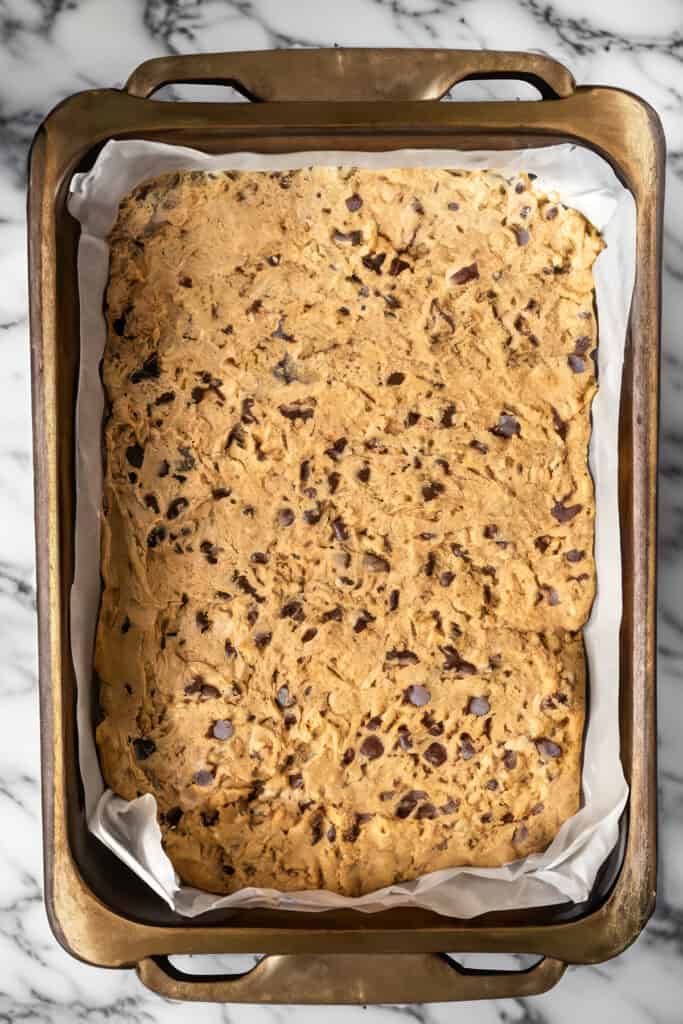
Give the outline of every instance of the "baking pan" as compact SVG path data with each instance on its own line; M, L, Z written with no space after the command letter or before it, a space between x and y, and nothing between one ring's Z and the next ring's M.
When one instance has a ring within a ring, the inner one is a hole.
M150 60L135 70L123 90L89 90L69 98L52 111L37 132L31 152L29 198L30 307L34 434L45 879L48 916L59 942L75 956L99 966L136 967L142 982L167 997L192 1000L319 1003L419 1002L527 996L547 990L560 979L567 965L605 961L634 941L654 908L656 873L655 609L659 330L664 145L658 115L639 98L618 89L575 85L569 70L547 57L534 54L475 51L334 49L191 55ZM630 793L617 847L605 864L587 903L491 914L463 922L418 909L400 909L369 915L344 910L310 914L259 910L221 911L189 921L176 915L87 831L77 762L75 681L69 644L69 597L74 565L74 419L79 350L79 327L76 261L79 228L65 208L71 174L89 168L106 140L132 137L181 144L212 152L420 148L525 148L573 141L603 155L635 198L637 211L636 276L623 372L619 456L624 609L620 641L620 751ZM536 85L543 99L533 102L438 103L457 81L486 77L523 79ZM270 953L246 975L181 975L168 958L174 954ZM255 103L169 103L148 98L163 84L182 82L229 84ZM442 953L531 953L543 959L520 972L467 971Z

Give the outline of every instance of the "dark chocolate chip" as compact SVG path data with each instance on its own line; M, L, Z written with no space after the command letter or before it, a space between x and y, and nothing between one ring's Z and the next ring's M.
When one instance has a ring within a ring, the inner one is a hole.
M195 617L197 625L201 633L207 632L211 627L212 623L205 611L198 611Z
M386 253L375 253L373 254L368 254L362 257L362 263L367 268L380 275L382 265L386 258Z
M214 722L212 728L212 736L216 739L223 741L230 739L234 733L234 728L231 722L227 720L223 720L219 719Z
M457 212L460 208L460 204L456 201L452 201L447 204L447 209L453 212Z
M486 539L495 539L499 533L497 525L493 524L489 524L484 527L483 534Z
M561 502L556 502L551 511L553 516L561 523L566 523L573 519L582 509L582 504L577 504L570 506L566 506Z
M277 517L278 525L282 527L290 527L294 521L295 517L293 510L289 508L283 508L278 511Z
M314 417L314 409L304 403L307 401L302 399L300 403L294 403L290 405L279 405L279 412L286 418L292 421L300 420L304 422Z
M212 489L212 496L214 500L221 500L226 498L230 496L232 492L230 488L219 487Z
M341 457L347 445L347 437L340 437L332 445L325 450L325 454L334 461L338 461Z
M130 376L131 383L139 383L144 380L157 379L160 377L161 371L158 357L158 353L154 352L144 361L141 368L135 371Z
M121 633L126 634L130 630L131 624L129 617L125 616L121 626Z
M400 591L395 589L391 591L389 596L388 603L389 611L395 611L398 609L400 597Z
M113 319L112 324L113 329L116 335L120 337L123 336L125 329L125 314L117 318Z
M423 685L415 684L408 687L404 690L404 703L408 703L418 707L424 707L431 699L431 694Z
M395 648L386 652L385 659L389 662L395 661L401 666L405 666L419 663L419 658L412 650L402 649L400 650Z
M147 738L138 738L133 741L133 745L135 756L138 761L145 760L151 756L157 749L154 741Z
M474 439L469 442L469 446L482 454L487 454L489 449L487 445L476 439Z
M450 276L450 281L458 286L479 278L478 266L476 262L472 263L472 264L465 266Z
M417 799L410 794L406 794L398 803L395 810L396 817L400 819L407 819L415 809L418 803Z
M369 466L365 465L358 470L356 474L357 479L363 483L367 483L369 480L371 475L371 471Z
M381 740L375 736L368 736L363 741L360 747L360 753L370 760L378 759L384 752L384 746Z
M363 204L362 199L356 192L346 199L346 203L347 209L351 212L355 212L361 208Z
M517 419L511 414L503 412L499 417L498 424L490 429L490 432L499 437L509 439L515 435L521 435L521 428Z
M543 757L552 758L557 758L561 756L562 752L561 746L546 738L542 738L534 741L539 754Z
M360 230L356 230L346 233L336 230L335 229L332 236L333 240L339 244L349 244L353 246L357 246L361 244L362 240L362 233Z
M531 807L529 813L534 816L535 816L543 812L544 808L544 804L542 802L538 802Z
M200 770L193 774L192 780L194 784L203 787L211 785L214 780L214 776L212 772L208 770Z
M441 648L444 658L443 669L449 671L455 671L464 675L472 675L477 673L477 669L475 665L463 659L454 647L448 645Z
M258 649L263 649L269 645L272 639L272 632L260 632L254 635L254 641Z
M449 571L445 571L440 574L439 579L440 585L445 588L449 587L455 578L455 573Z
M572 549L565 554L565 559L571 563L576 563L581 561L585 556L585 551L576 549Z
M344 753L342 759L342 764L347 765L351 764L355 758L355 752L353 748L348 748Z
M579 356L584 355L588 351L592 344L591 339L587 336L580 336L575 342L574 352Z
M445 804L441 805L440 810L442 814L451 814L456 813L460 805L460 800L456 799L450 798Z
M340 541L345 541L349 539L349 533L345 523L341 517L336 517L331 524L335 538Z
M438 816L438 812L434 804L427 802L420 805L415 816L417 820L434 819Z
M423 757L432 765L438 767L442 765L447 760L447 751L443 744L436 742L432 742L423 753Z
M443 428L452 428L454 425L453 418L456 412L456 405L452 404L447 405L442 413L440 423Z
M386 380L386 384L389 386L398 386L402 384L405 379L405 375L401 372L396 371L391 373Z
M420 418L420 414L414 411L409 411L405 418L405 424L407 427L411 427L415 425L419 422Z
M499 787L498 781L495 779L490 779L486 784L486 789L492 791L496 791Z
M503 761L504 765L508 770L512 770L516 767L517 763L517 755L516 751L512 750L506 750L503 757Z
M175 806L166 811L164 815L164 820L168 827L173 828L178 825L183 815L181 807Z
M341 479L340 473L334 471L327 475L327 481L329 490L331 494L336 493Z
M303 788L304 784L303 776L299 773L295 773L289 775L288 779L290 787L294 789L299 789Z
M298 622L302 622L305 616L301 602L294 600L286 603L280 610L280 618L291 618Z
M487 698L475 696L469 700L467 711L470 714L481 717L487 715L490 710L490 704Z
M310 525L314 525L318 523L322 516L322 506L318 503L316 507L311 509L306 509L303 513L303 518L306 523Z
M147 537L147 544L148 548L152 549L156 548L159 544L165 540L166 536L166 528L162 525L156 525L149 533Z
M410 267L409 263L403 260L398 257L394 257L391 262L389 268L389 276L398 276L401 272Z
M552 207L546 208L545 217L546 220L551 220L556 218L558 214L558 208L555 206L550 206Z
M367 551L363 557L363 564L368 571L374 573L382 573L389 572L391 568L389 561L381 556L376 555Z
M341 606L337 606L323 613L321 617L321 623L325 623L331 621L342 621L343 613Z
M126 448L126 458L130 465L138 469L142 467L144 459L144 450L136 441L136 443Z
M267 564L269 560L268 556L265 552L256 551L251 554L250 559L253 563L258 564Z
M280 708L284 709L290 707L295 704L295 699L291 696L287 686L281 686L277 692L275 699Z
M157 498L154 494L147 494L144 499L146 507L153 509L154 512L158 514L160 510Z
M219 813L218 809L213 808L206 811L202 811L200 815L202 823L206 827L213 827L218 821L219 817Z
M445 491L445 487L442 483L433 481L422 487L421 492L424 500L429 501L433 500Z
M403 751L407 752L411 750L413 746L412 738L407 726L399 726L398 744Z
M273 376L287 385L297 380L297 371L295 362L291 358L287 352L275 365L272 371Z
M543 535L536 538L534 542L535 547L542 553L545 553L549 546L551 542L552 538L548 535Z
M353 626L354 632L359 633L365 630L369 624L375 620L374 616L366 610L363 610L357 618Z
M470 736L466 733L462 733L461 736L460 751L460 755L463 760L470 760L475 754L475 749Z
M382 723L382 719L381 715L377 715L370 718L367 722L366 727L370 730L374 731L380 728Z
M526 841L529 835L528 830L525 825L521 824L514 831L512 837L512 842L515 844L520 844Z
M530 236L528 231L524 228L515 224L512 228L515 235L518 247L525 246L529 241Z
M579 356L571 353L567 358L568 365L576 375L584 372L586 368L585 361Z
M313 627L307 629L302 636L302 643L307 643L313 640L317 634L317 629Z
M280 318L274 331L271 332L271 337L289 342L293 342L296 340L294 336L284 331L284 318Z

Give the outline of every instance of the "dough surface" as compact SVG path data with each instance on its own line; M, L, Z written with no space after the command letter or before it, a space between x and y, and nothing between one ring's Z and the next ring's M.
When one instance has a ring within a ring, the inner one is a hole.
M597 342L592 266L604 243L581 214L536 191L530 177L427 169L382 171L318 168L284 173L179 173L146 182L124 199L112 234L103 379L107 397L102 555L103 591L94 657L102 710L97 739L105 781L124 799L154 793L166 850L183 881L218 894L253 885L288 890L323 888L351 896L455 865L497 866L545 848L579 806L586 663L581 634L594 597L594 497L587 461Z

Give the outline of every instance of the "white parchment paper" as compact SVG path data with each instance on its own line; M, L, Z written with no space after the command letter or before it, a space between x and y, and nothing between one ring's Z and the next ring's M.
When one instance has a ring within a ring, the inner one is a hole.
M491 910L524 908L587 899L602 862L617 842L619 818L628 795L620 761L618 711L619 663L618 639L622 608L621 565L617 495L618 414L625 338L635 269L635 207L631 194L621 185L607 163L591 151L571 145L516 151L402 150L384 153L316 152L275 155L245 153L211 156L186 148L135 140L107 143L90 172L73 177L68 209L82 226L78 255L81 345L77 408L77 487L75 576L71 596L71 642L78 687L77 710L80 761L89 829L180 914L191 917L212 909L262 906L311 911L345 906L368 912L399 906L418 906L465 919ZM284 170L312 166L492 168L510 175L524 170L538 175L537 187L584 213L602 232L608 246L594 265L599 323L599 390L593 405L593 427L589 456L596 492L596 536L597 596L585 632L590 684L582 782L583 806L561 829L547 850L500 868L443 870L354 899L320 891L287 893L247 887L223 899L180 883L162 847L152 794L127 803L104 787L93 735L93 646L100 595L100 531L104 394L98 371L107 336L102 304L109 266L108 234L114 223L121 197L140 182L161 173L185 169Z

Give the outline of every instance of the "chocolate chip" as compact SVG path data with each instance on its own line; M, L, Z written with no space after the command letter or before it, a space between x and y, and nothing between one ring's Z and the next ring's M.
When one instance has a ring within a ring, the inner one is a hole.
M413 745L412 738L407 726L399 726L398 746L405 752L411 751Z
M508 770L512 770L516 767L517 763L517 753L513 750L505 750L503 761L504 765Z
M554 428L557 434L565 441L567 434L568 424L562 419L557 410L553 407L551 407L552 411Z
M361 244L362 240L362 233L360 230L356 230L346 233L345 233L335 229L332 236L333 240L339 244L349 244L353 246L357 246Z
M158 514L160 510L157 498L154 494L147 494L144 499L146 507L153 509L154 512Z
M445 588L449 587L452 583L455 578L455 573L449 571L445 571L440 574L439 579L440 585Z
M212 827L218 822L219 816L219 811L213 808L209 810L201 812L200 816L202 822L205 827Z
M570 506L566 506L561 502L556 502L551 510L552 514L557 521L561 523L565 523L573 519L582 509L582 504L577 504Z
M498 424L490 429L490 432L499 437L507 439L521 434L521 428L517 419L511 414L504 412L500 414Z
M403 260L398 257L394 257L391 262L389 268L389 276L398 276L401 272L410 267L409 263Z
M384 752L384 746L381 740L375 736L368 736L363 741L360 747L360 753L370 760L378 759Z
M149 533L147 537L147 544L148 548L152 549L156 548L159 544L165 540L166 536L166 528L162 525L156 525Z
M197 626L199 627L201 633L206 633L211 627L212 623L205 611L198 611L195 617Z
M550 758L557 758L561 756L562 752L561 746L546 738L542 738L534 741L539 754L543 757Z
M442 814L451 814L456 813L460 805L459 799L450 798L445 804L441 805L440 810Z
M495 791L498 789L499 785L496 779L490 779L486 784L486 789L491 791Z
M412 794L406 794L399 802L395 810L396 817L400 819L406 819L416 808L418 801Z
M415 684L407 687L404 691L404 703L408 703L418 707L424 707L431 699L431 694L423 685Z
M391 612L395 611L398 609L400 597L400 591L395 589L391 591L389 596L388 603L388 607Z
M313 640L317 634L317 629L312 627L307 629L302 636L302 643L307 643Z
M145 760L151 756L156 750L156 745L153 740L146 738L138 738L133 741L133 745L135 756L138 761Z
M357 618L353 627L354 632L359 633L365 630L370 623L375 621L375 617L366 610L363 610Z
M356 192L346 199L346 203L347 209L351 212L355 212L360 209L363 204L362 199Z
M571 563L576 563L581 561L585 556L585 551L576 549L572 549L565 554L565 559Z
M208 770L200 770L193 774L192 780L194 784L203 787L211 785L214 780L214 776L212 772Z
M545 553L549 546L551 542L552 538L547 535L543 535L536 538L534 542L535 547L542 553Z
M469 700L467 711L470 714L481 717L487 715L490 710L490 704L487 698L475 696Z
M215 500L221 500L226 498L230 496L232 492L230 488L219 487L212 489L212 498Z
M356 476L359 481L366 484L369 480L371 475L371 471L369 466L365 465L357 471Z
M179 823L183 815L181 807L175 806L166 811L164 815L164 820L168 827L175 828Z
M432 482L422 487L421 492L424 500L429 501L433 500L445 491L445 487L441 482Z
M344 753L342 759L342 764L347 765L351 764L355 758L355 752L352 748L348 748Z
M144 361L141 368L135 371L130 376L131 383L139 383L144 380L157 379L160 377L161 371L158 357L158 353L154 352Z
M493 539L497 536L499 531L497 525L493 524L489 524L484 527L483 534L486 539Z
M512 837L512 842L515 844L520 844L526 841L529 835L528 830L525 825L521 824L515 830Z
M304 404L306 400L301 400L301 403L294 403L290 405L279 405L279 412L286 418L294 422L298 420L305 422L314 417L314 409Z
M304 784L303 776L299 773L289 775L288 779L290 787L294 789L299 789L303 788Z
M558 214L558 209L556 206L552 206L546 209L545 218L547 220L551 220L556 218Z
M447 405L442 413L440 421L441 426L445 428L452 428L454 425L453 418L456 412L456 405L452 404Z
M378 274L380 274L382 265L386 258L386 253L374 253L372 254L368 254L362 257L362 262L364 266Z
M521 226L513 225L512 229L515 235L518 247L525 246L529 241L530 236L528 231Z
M280 609L280 618L291 618L298 622L302 622L305 616L301 602L295 600L287 603Z
M225 652L226 657L232 657L236 656L236 649L232 643L227 639L224 646Z
M436 742L432 742L423 753L423 757L432 765L438 767L442 765L447 760L447 751L443 744Z
M116 335L120 337L123 336L125 329L125 313L119 317L112 320L112 325L113 329Z
M552 606L557 606L560 602L560 598L558 592L553 588L549 586L544 586L543 591L545 592L548 604Z
M274 254L266 257L266 261L269 265L274 267L279 265L281 260L280 254Z
M585 372L586 366L585 361L579 356L571 353L567 358L568 364L575 374L579 374Z
M467 283L472 280L478 279L479 277L478 264L475 262L466 266L465 266L450 276L450 281L457 285L461 285Z
M455 671L464 675L472 675L477 673L477 669L475 665L463 659L454 647L448 645L441 648L444 658L443 669L449 671Z
M436 557L434 552L430 552L425 566L425 574L429 577L433 576L436 566Z
M379 573L390 572L391 566L387 559L369 552L366 552L363 557L363 563L370 573Z
M459 202L452 201L447 204L448 211L457 212L460 208Z
M341 606L337 606L323 613L321 617L321 623L325 623L331 621L342 621L343 613Z
M272 639L272 632L260 632L254 635L254 641L258 649L263 649L269 645Z
M322 506L318 503L316 507L312 509L306 509L303 513L303 518L306 523L310 525L314 525L318 523L322 516Z
M401 666L419 663L419 657L411 650L403 649L399 650L394 648L386 652L385 659L390 662L393 661L397 662Z
M366 725L367 729L374 731L380 728L382 724L382 719L381 715L377 715L372 717L367 721Z
M334 461L338 461L341 457L347 445L347 437L340 437L332 445L325 450L325 454Z
M280 318L277 323L275 330L271 332L271 337L277 339L289 342L293 342L296 340L294 336L284 331L284 318Z
M275 365L272 371L272 375L277 379L288 385L298 379L296 365L287 352Z
M278 511L277 518L278 525L282 527L287 527L291 526L295 518L294 512L289 508L283 508Z
M340 473L334 471L327 475L327 481L329 490L331 494L336 493L341 479Z
M466 733L461 734L460 753L463 760L470 760L475 754L475 749L471 737Z
M263 565L268 563L269 559L267 554L263 552L256 551L251 554L250 558L251 562Z
M294 705L295 701L291 695L287 686L281 686L278 690L275 698L276 702L281 709L285 709Z
M345 541L349 539L349 533L345 523L341 517L338 517L333 520L331 524L335 538L340 541Z
M230 739L234 733L234 728L231 722L227 720L219 720L214 721L212 728L212 734L214 738L223 741Z
M130 465L131 465L138 469L142 467L144 459L144 450L136 441L136 443L126 448L126 458Z
M121 626L121 634L125 634L129 631L131 624L129 617L125 616Z
M434 819L438 816L438 812L434 804L427 802L420 805L415 816L417 820Z
M532 806L529 812L531 815L535 816L543 812L544 808L544 804L542 802L538 802Z

